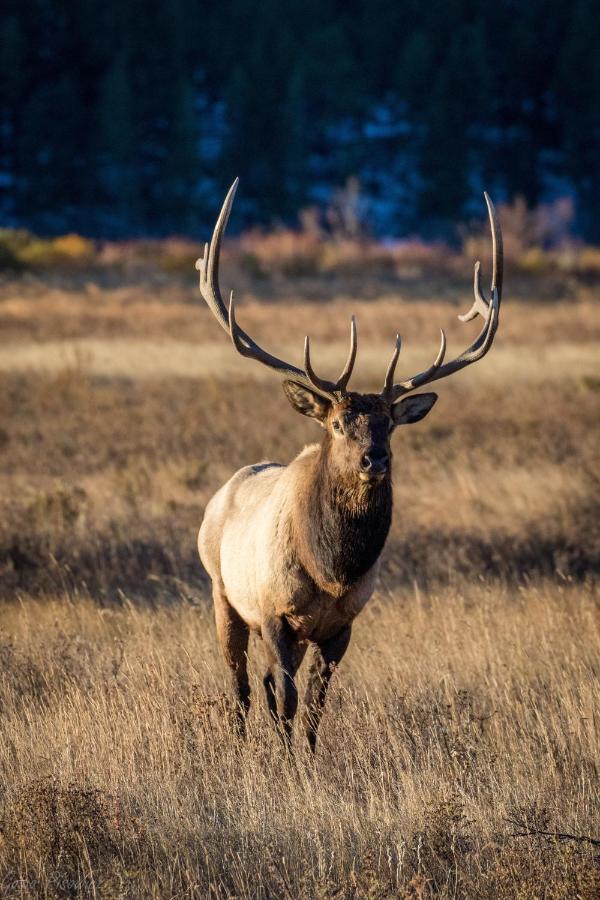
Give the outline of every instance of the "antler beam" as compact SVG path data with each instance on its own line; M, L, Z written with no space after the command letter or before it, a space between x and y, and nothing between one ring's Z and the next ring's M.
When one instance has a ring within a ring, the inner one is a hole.
M237 324L232 291L228 308L223 301L218 278L220 253L223 235L229 218L239 181L237 177L228 192L216 223L210 244L205 245L204 255L195 264L200 273L199 286L201 295L222 327L229 335L237 351L243 356L254 359L290 378L298 380L320 393L336 400L345 394L355 364L357 349L357 331L355 317L351 318L350 347L347 361L339 378L334 382L318 377L311 364L309 336L305 337L304 354L304 370L265 351ZM455 359L445 363L446 337L442 329L440 348L436 359L428 369L402 382L394 383L394 376L401 349L401 340L397 334L394 352L386 374L382 395L387 402L392 404L405 394L424 385L448 376L482 358L491 348L498 327L503 277L503 250L501 228L494 206L486 192L485 197L491 230L493 266L490 301L485 298L481 285L481 269L479 260L474 265L474 301L470 310L458 318L463 322L468 322L480 315L484 320L483 327L474 342Z
M481 359L491 348L498 325L501 300L503 273L503 249L501 228L493 203L486 192L485 197L491 230L493 266L490 301L486 300L481 287L480 261L475 262L474 273L474 301L470 310L458 318L465 323L481 315L484 320L484 325L474 342L461 354L455 359L443 364L446 348L446 338L443 329L441 333L441 344L436 360L427 370L405 381L394 384L394 375L400 352L401 344L399 335L396 336L396 343L393 355L386 374L382 396L391 404L407 393L419 387L445 377Z
M310 359L310 344L309 337L305 337L303 370L269 353L259 346L236 322L234 300L232 290L228 309L223 301L220 289L218 276L221 245L223 236L230 214L239 181L236 177L227 194L215 226L210 244L205 244L204 254L196 263L196 267L199 271L199 287L201 295L223 329L228 333L237 351L243 356L254 359L288 377L302 381L320 393L336 399L344 395L354 366L357 350L357 331L354 315L351 321L350 350L343 372L335 383L318 377L312 367Z

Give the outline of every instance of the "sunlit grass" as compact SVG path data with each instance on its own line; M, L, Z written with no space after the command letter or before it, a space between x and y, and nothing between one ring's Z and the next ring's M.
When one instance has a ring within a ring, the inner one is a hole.
M229 730L224 670L218 655L208 603L148 609L129 605L100 609L83 596L26 600L3 608L1 773L6 786L0 858L4 886L23 882L26 896L56 890L57 880L108 896L116 881L131 896L163 896L196 890L201 896L280 896L284 883L292 896L393 896L420 883L423 895L534 895L551 882L553 896L592 896L599 883L591 846L569 845L539 837L515 838L513 819L538 829L587 836L598 834L598 627L597 606L590 590L542 583L518 592L488 585L421 594L407 591L379 594L356 625L354 640L331 692L316 761L309 759L298 734L295 761L285 760L268 720L262 695L262 656L259 644L251 646L253 706L247 743L241 744Z

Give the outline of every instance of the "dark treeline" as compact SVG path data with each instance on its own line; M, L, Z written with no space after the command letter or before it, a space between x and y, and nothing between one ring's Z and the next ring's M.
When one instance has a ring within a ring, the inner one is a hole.
M234 174L243 177L236 226L249 221L293 221L300 208L324 204L349 176L358 175L372 229L381 234L449 234L453 223L481 210L483 186L501 200L522 194L530 204L567 193L575 197L578 232L592 241L600 238L600 218L595 214L600 192L600 19L596 0L429 0L286 0L223 0L217 3L174 0L5 0L0 15L3 73L0 85L0 212L3 223L50 233L72 229L91 235L201 233Z

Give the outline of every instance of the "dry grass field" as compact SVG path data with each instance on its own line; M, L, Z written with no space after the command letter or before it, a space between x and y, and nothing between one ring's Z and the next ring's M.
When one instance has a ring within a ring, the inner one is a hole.
M0 897L190 898L596 898L600 892L600 625L597 584L600 566L598 422L600 402L598 286L583 281L512 298L509 270L500 332L489 358L439 385L440 402L426 420L394 437L395 513L378 592L355 625L353 641L330 693L317 756L312 761L298 738L294 759L284 758L262 702L262 648L250 645L254 705L245 744L230 734L225 670L217 651L207 582L196 555L196 534L207 498L238 466L266 458L286 461L319 434L317 426L291 411L275 376L236 355L190 284L178 277L144 280L13 278L0 287ZM318 282L291 282L281 303L257 281L239 301L238 320L265 346L299 361L303 335L311 332L318 369L333 372L345 354L349 313L356 313L360 331L355 387L374 390L381 384L397 329L405 340L399 370L409 375L432 361L441 325L447 327L451 351L464 349L476 328L455 320L471 304L467 281L446 288L432 277L416 287L391 281L366 295L351 284L323 282L326 303L318 304Z

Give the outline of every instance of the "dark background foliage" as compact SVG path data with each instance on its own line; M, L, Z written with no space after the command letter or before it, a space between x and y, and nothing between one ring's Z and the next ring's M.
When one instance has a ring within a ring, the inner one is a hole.
M181 233L198 234L211 219L225 187L237 173L244 179L236 223L294 221L299 210L309 205L324 206L351 175L359 178L370 227L377 234L452 235L453 223L480 212L483 186L500 200L522 195L530 205L565 194L575 199L577 232L589 240L600 240L600 222L593 209L600 193L600 18L595 0L495 0L400 0L286 0L199 2L195 0L5 0L0 18L3 70L0 86L0 213L3 224L54 233L72 229L99 236Z

